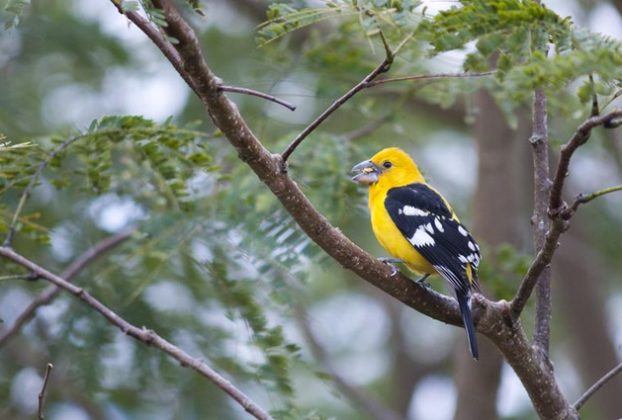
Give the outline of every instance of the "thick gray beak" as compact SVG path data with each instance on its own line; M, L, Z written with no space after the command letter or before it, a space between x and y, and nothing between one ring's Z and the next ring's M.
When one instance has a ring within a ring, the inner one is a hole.
M354 166L351 170L351 172L357 172L357 174L352 177L352 181L359 183L359 184L370 185L378 181L378 176L380 172L380 168L372 162L368 160L369 161L364 161Z

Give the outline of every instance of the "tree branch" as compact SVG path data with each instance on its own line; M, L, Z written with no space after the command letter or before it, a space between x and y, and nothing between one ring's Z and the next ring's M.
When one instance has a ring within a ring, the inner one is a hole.
M152 346L169 355L179 362L183 366L189 367L208 379L228 394L250 414L256 418L262 420L272 419L272 417L229 381L214 370L200 359L192 357L178 347L167 341L155 332L144 327L140 328L128 322L83 289L52 273L9 248L2 246L0 250L0 255L29 270L58 287L72 294L99 313L109 322L131 337L148 346Z
M183 70L183 63L177 51L170 42L166 39L157 27L137 12L133 11L123 11L120 0L111 0L117 9L119 13L124 15L140 29L153 43L157 47L173 66L188 85L195 93L198 93L195 83L189 75Z
M564 206L562 198L562 191L566 176L567 178L571 158L576 150L587 142L591 134L592 129L599 126L610 126L615 119L622 118L622 110L614 110L605 114L591 117L584 121L578 128L570 140L561 147L560 158L551 190L549 205L550 211L554 213L561 211Z
M387 122L390 121L393 116L390 112L382 117L367 124L363 126L347 132L340 134L340 138L347 142L354 141L358 139L366 136L372 133L377 130L381 126Z
M622 191L622 185L617 185L619 186L614 186L602 189L592 193L588 194L580 194L575 200L571 206L569 210L575 212L581 204L585 204L599 197L618 191Z
M104 254L117 246L129 238L136 231L135 226L121 231L102 240L75 259L71 264L60 276L69 282L85 268ZM0 347L18 333L25 324L33 318L40 307L49 304L60 293L62 289L54 285L50 285L36 297L31 302L17 318L9 328L0 331Z
M465 78L482 77L495 74L497 71L493 70L491 71L472 73L444 73L430 74L406 76L391 78L382 79L369 82L364 88L369 88L384 84L402 81L413 81L430 80L452 78Z
M573 405L575 410L579 411L586 402L601 388L610 380L622 371L622 362L608 372L590 387Z
M385 48L385 59L362 80L342 96L334 102L301 132L295 137L285 150L281 153L282 163L282 170L286 173L286 164L287 160L291 154L302 142L306 137L310 134L326 119L353 96L362 90L368 87L373 80L381 74L389 71L396 54L406 43L413 35L412 34L403 39L394 51L390 48L382 31L378 32Z
M548 214L552 219L551 227L547 232L543 244L531 265L511 303L513 315L517 318L524 308L541 274L550 263L557 247L557 242L560 236L568 227L568 221L572 216L572 210L565 205L561 197L571 158L577 148L586 143L589 138L592 129L599 126L604 126L617 118L622 117L622 110L614 110L606 114L586 119L577 129L571 138L561 148L560 158L550 192L548 208Z
M538 250L543 248L550 223L548 212L548 206L549 190L551 183L549 176L549 170L547 111L547 99L542 89L537 89L534 94L532 113L532 134L530 141L532 148L534 171L534 209L532 219L534 248ZM548 263L536 279L537 286L536 295L536 314L534 332L534 343L543 355L548 356L550 336L551 304L551 270Z
M38 396L38 410L37 412L38 416L38 420L44 420L44 409L46 392L51 372L54 366L50 363L46 364L46 368L43 380L42 388Z
M265 93L246 88L232 86L226 85L221 85L220 88L222 91L238 93L253 96L259 97L278 104L283 106L293 111L297 110L295 106L288 102Z
M367 84L383 73L388 71L392 62L392 57L388 56L364 78L362 80L334 102L303 130L298 134L281 154L284 163L289 157L308 135L312 133L321 123L356 94L367 87Z

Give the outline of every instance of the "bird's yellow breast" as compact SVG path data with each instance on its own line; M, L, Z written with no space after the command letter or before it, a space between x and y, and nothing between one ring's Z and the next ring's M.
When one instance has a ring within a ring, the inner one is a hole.
M420 274L435 274L436 270L432 266L414 247L404 236L399 230L388 213L384 204L384 200L386 197L386 191L380 191L373 188L370 189L369 202L369 207L371 218L371 224L375 236L384 249L393 257L397 258L405 262L409 269Z

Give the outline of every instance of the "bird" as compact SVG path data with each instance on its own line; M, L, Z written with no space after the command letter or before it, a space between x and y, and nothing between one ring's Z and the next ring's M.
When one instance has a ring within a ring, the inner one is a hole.
M475 360L480 359L471 312L471 299L473 291L479 291L477 271L481 258L478 244L468 230L459 220L449 203L438 191L428 184L413 159L400 148L390 147L380 151L369 159L354 166L352 180L368 187L368 202L372 229L378 241L393 258L381 258L382 261L392 265L395 275L398 271L392 263L403 263L412 271L423 276L418 281L429 288L425 281L428 276L437 274L449 283L456 297L467 334L470 353Z

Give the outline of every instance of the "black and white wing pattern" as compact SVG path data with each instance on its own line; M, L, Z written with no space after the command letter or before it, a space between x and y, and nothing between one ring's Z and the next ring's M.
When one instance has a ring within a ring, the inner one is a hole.
M424 258L435 268L438 273L455 287L457 291L468 293L471 286L477 287L476 280L476 273L480 260L479 247L469 232L456 218L444 199L433 189L422 183L416 183L391 189L389 189L385 201L385 207L393 221L403 235Z

